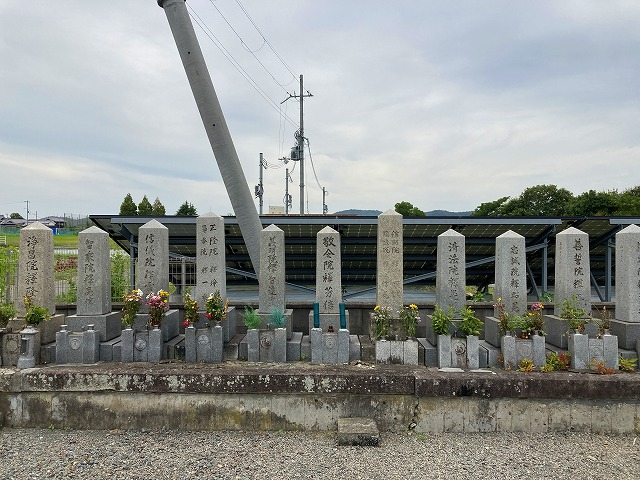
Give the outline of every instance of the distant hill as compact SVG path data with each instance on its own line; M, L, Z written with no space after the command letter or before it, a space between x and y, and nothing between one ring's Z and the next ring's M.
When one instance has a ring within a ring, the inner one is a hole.
M473 212L472 211L460 212L452 212L444 210L434 210L426 212L425 211L426 216L437 216L435 217L442 216L471 216L469 215Z
M369 216L379 216L382 212L378 210L366 210L352 209L343 210L333 213L339 215L346 215ZM468 216L472 213L471 211L461 212L452 212L444 210L433 210L424 213L429 217L456 216Z
M336 215L347 215L368 216L376 216L380 215L383 211L375 210L368 210L350 209L346 209L348 210L344 210L335 212Z

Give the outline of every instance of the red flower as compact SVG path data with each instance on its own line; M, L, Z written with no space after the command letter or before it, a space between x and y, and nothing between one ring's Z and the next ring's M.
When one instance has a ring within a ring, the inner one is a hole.
M208 318L206 319L211 319L212 317L213 316L209 313L207 313L204 315Z
M185 328L189 326L189 321L187 320L186 319L183 323L183 325Z

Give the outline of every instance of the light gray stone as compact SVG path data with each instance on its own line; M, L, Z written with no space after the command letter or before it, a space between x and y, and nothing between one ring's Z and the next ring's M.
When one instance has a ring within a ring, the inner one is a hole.
M562 305L564 300L571 300L574 296L578 307L584 308L587 313L591 312L590 266L589 243L589 238L588 234L579 230L574 227L570 227L556 235L555 271L554 314L559 316L562 312Z
M545 339L543 336L535 335L528 339L520 339L510 335L506 335L501 337L501 346L503 358L503 366L506 368L516 368L524 358L532 360L537 367L542 367L546 361L545 354Z
M375 343L375 347L376 363L385 363L383 364L389 363L390 358L391 354L391 341L386 340L377 340Z
M315 364L317 365L323 363L323 338L322 329L318 328L311 328L309 336L311 347L311 364Z
M611 321L611 334L618 336L619 347L623 349L634 350L638 341L640 340L640 322L626 322L621 320L613 319ZM617 302L616 304L616 313L617 311Z
M393 318L402 309L403 305L403 216L392 209L378 215L377 248L376 302L378 306L390 308Z
M437 366L440 368L445 368L452 367L452 337L449 335L437 335L437 351L438 359Z
M265 313L270 313L274 308L285 309L285 242L283 230L274 225L270 225L262 230L260 244L260 259L259 294L259 310Z
M462 234L450 229L439 235L437 241L437 263L436 286L436 303L446 312L450 306L457 312L465 305L466 267L465 238Z
M116 361L121 361L120 351L121 347L120 345L121 341L121 336L113 339L100 343L100 360L109 362ZM116 356L115 351L116 344L118 347L118 353Z
M545 324L546 342L547 343L562 349L568 349L568 337L571 332L567 320L555 315L545 315L543 316ZM585 326L585 334L593 336L597 335L598 329L595 323L587 323Z
M190 326L185 328L184 334L185 336L184 340L185 352L185 362L189 363L193 363L197 362L197 344L196 335L197 331L194 326Z
M344 364L349 363L350 347L350 337L348 329L338 329L338 335L337 356L336 363L340 364Z
M92 328L94 326L89 325L87 329L82 334L82 364L91 364L96 363L99 359L99 335L97 331Z
M93 226L78 233L78 248L77 315L83 316L88 315L101 315L111 312L111 267L109 235L97 227Z
M350 342L349 343L349 361L357 361L361 360L361 352L360 343L359 339L357 335L349 335Z
M286 357L287 349L287 332L285 328L276 328L274 331L273 360L276 363L286 363L287 359Z
M169 251L168 228L163 225L154 218L139 228L138 261L138 287L142 290L145 297L150 293L156 293L161 290L169 291ZM143 305L142 310L147 312L148 308Z
M56 333L60 330L61 326L65 323L66 318L64 314L53 314L49 319L44 321L37 325L38 335L38 340L42 345L51 343L55 342L56 338Z
M466 338L466 347L467 355L466 364L466 368L471 369L479 369L479 337L474 335L467 337Z
M166 342L178 335L180 323L179 320L179 311L175 309L169 309L161 320L160 327L163 342ZM149 314L139 313L134 320L133 329L138 332L146 331L148 328Z
M163 356L162 353L162 346L163 342L162 337L162 333L160 329L154 328L148 332L148 340L147 361L152 362L159 363Z
M419 341L412 339L407 340L403 341L403 364L408 365L419 365Z
M316 238L316 301L319 305L319 310L321 315L326 313L333 314L339 313L339 305L342 300L341 263L341 252L340 233L328 226L318 232ZM337 326L339 329L339 322Z
M615 263L615 274L616 296L615 315L616 319L625 322L629 322L640 323L640 228L636 225L630 225L616 234Z
M60 364L64 364L68 363L68 333L69 333L66 329L66 325L63 325L60 331L56 333L56 345L57 349L56 356L56 363Z
M121 333L122 328L121 319L122 311L117 311L104 314L88 315L73 315L65 317L65 322L70 332L80 332L86 330L88 325L93 324L99 335L100 341L104 342L118 337Z
M223 330L222 326L218 325L219 326L214 326L211 330L211 344L210 363L222 363L224 359L224 351Z
M134 351L135 333L132 328L127 328L122 331L121 338L121 362L134 362Z
M220 216L210 212L199 216L196 220L196 278L195 299L198 303L200 310L204 310L206 301L210 294L219 290L222 298L226 300L226 268L224 219Z
M349 446L378 446L379 442L379 431L374 420L369 418L355 417L350 418L338 418L338 445Z
M133 351L133 362L145 362L149 361L149 330L144 332L137 332L134 334Z
M589 368L590 357L589 340L588 335L584 334L573 333L568 336L568 348L571 358L571 368L580 370Z
M18 299L15 303L18 317L25 317L26 309L22 300L27 294L31 299L33 305L46 308L52 316L55 312L54 256L52 230L39 222L35 222L20 231L18 281Z
M501 298L505 306L505 312L517 315L521 315L527 310L526 261L525 240L523 236L509 230L496 238L495 282L494 295L495 299ZM493 315L498 316L497 308Z
M303 335L302 332L293 332L291 338L287 339L286 348L286 358L288 362L299 361L301 358L301 347Z
M247 360L250 362L260 362L260 333L258 329L249 329L245 337L247 345Z
M272 315L271 311L262 311L258 309L256 312L261 320L260 327L258 327L262 330L275 328L272 322ZM293 332L292 317L293 313L293 309L285 309L284 313L285 323L285 327L287 334L287 338L291 339Z
M26 348L22 348L17 362L17 368L20 369L32 368L37 364L36 353L36 349L39 350L40 345L36 345L36 337L38 332L35 328L27 327L20 332L21 340L22 342L26 342Z
M493 346L497 347L501 347L501 339L502 335L500 335L499 320L495 317L486 317L484 321L484 340Z
M335 333L337 331L340 329L340 315L338 314L321 313L319 316L320 322L319 328L326 332L329 328L330 325ZM309 314L309 329L314 328L313 310L311 310ZM347 331L350 323L349 318L349 312L348 309L345 313L347 329Z

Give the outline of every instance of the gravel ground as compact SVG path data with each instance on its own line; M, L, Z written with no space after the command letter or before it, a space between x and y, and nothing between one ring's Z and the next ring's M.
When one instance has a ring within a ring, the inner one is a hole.
M571 433L561 434L445 434L434 436L414 433L382 434L380 447L337 447L336 432L318 433L284 432L201 432L87 431L27 429L0 429L0 479L86 478L97 479L168 479L191 478L232 479L372 479L475 478L488 475L501 479L531 478L640 479L640 438L632 435L618 436Z

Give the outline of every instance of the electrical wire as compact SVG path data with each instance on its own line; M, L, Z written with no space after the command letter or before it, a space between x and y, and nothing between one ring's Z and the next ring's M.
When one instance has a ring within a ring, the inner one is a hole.
M212 0L210 2L218 12L230 28L238 38L245 49L252 54L255 59L262 67L273 80L276 84L282 88L285 93L288 93L284 87L284 85L280 83L263 63L258 58L255 54L246 44L242 38L231 24ZM262 35L263 41L263 47L266 42L266 38ZM292 82L290 80L289 84ZM259 51L259 49L255 51Z
M239 0L236 0L236 2L245 14L249 20L253 25L264 41L289 72L292 76L292 79L287 85L291 84L296 78L296 75L289 66L276 51L269 41L268 41L264 35L253 20L245 8Z
M274 110L278 111L282 115L280 106L273 101L258 85L245 70L241 67L239 63L227 49L222 44L218 38L213 33L206 24L193 9L189 4L186 5L190 11L189 14L192 19L202 30L211 41L232 64L236 69L248 82L271 106ZM294 126L298 125L285 114L283 118Z
M315 168L310 149L310 144L308 138L305 137L305 139L308 149L309 156L314 176L317 184L321 191L324 188L321 186L316 173Z

